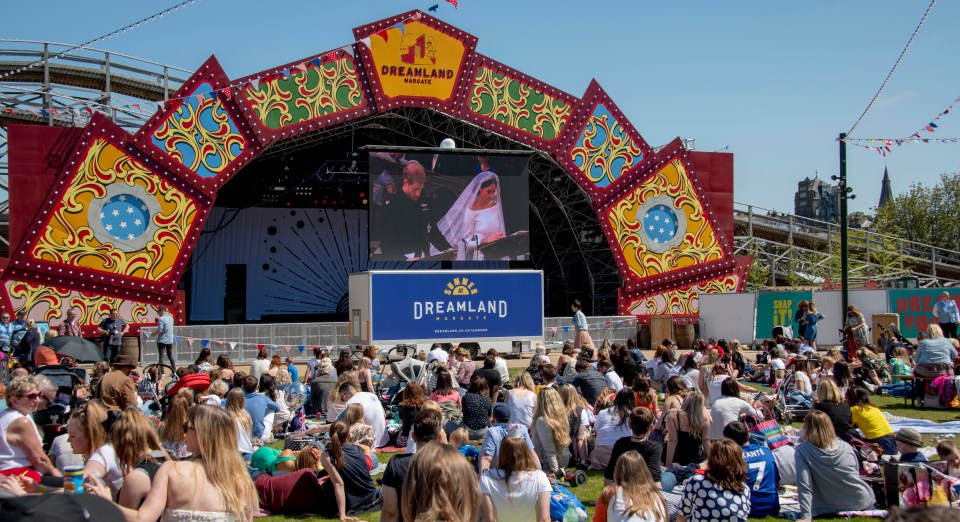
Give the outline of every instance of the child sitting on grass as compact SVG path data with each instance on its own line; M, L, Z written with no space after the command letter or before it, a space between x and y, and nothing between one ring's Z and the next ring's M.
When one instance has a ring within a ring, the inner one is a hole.
M467 430L463 428L459 428L450 433L449 442L452 446L456 447L461 454L471 463L478 472L479 470L480 450L469 443L469 436Z

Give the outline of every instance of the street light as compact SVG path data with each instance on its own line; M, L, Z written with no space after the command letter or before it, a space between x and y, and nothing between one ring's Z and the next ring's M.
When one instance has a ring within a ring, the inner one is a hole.
M831 176L832 180L838 181L840 201L841 262L842 306L841 317L846 317L846 311L849 305L849 274L848 239L848 199L856 199L852 188L847 186L846 171L846 133L840 133L839 138L840 151L839 149L840 163L839 176Z

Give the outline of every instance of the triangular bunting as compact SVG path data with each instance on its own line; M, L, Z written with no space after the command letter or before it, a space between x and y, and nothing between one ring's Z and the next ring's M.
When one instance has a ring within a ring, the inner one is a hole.
M209 344L210 341L206 339L201 340L201 342L202 348L207 348Z
M226 344L228 344L231 351L235 349L237 344L239 343L231 341Z

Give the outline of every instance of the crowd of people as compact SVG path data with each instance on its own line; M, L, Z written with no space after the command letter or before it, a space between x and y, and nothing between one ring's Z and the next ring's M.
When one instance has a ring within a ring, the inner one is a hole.
M136 361L123 354L94 368L90 384L64 390L39 371L16 368L5 386L0 422L0 495L41 495L64 487L113 500L129 520L248 520L261 513L314 513L347 521L364 512L380 510L382 520L545 520L558 518L551 503L555 481L578 469L601 470L605 487L597 500L594 521L720 521L779 515L781 487L795 486L801 520L842 512L871 509L878 500L874 487L863 478L864 461L854 446L866 445L887 456L910 462L922 460L920 436L908 428L895 432L871 398L876 393L890 393L905 387L892 379L928 363L952 375L958 354L938 345L938 328L931 325L924 343L911 355L903 346L889 350L890 360L868 346L854 354L818 353L800 339L771 339L751 362L737 340L701 340L686 351L665 340L648 361L634 344L566 344L555 364L538 345L528 367L511 378L504 359L492 348L476 363L464 349L437 346L422 357L429 378L394 383L393 394L378 380L385 371L375 347L365 347L356 359L348 350L334 356L317 347L301 373L292 359L261 352L245 374L225 353L216 357L205 347L192 364L176 369L176 382L161 388L163 374L139 375ZM811 404L798 441L772 445L755 427L775 418L773 399L758 386L791 387L785 396ZM57 404L67 419L60 432L35 420ZM960 455L948 440L937 448L956 476ZM310 390L302 404L287 395L299 381ZM270 444L295 429L299 444ZM319 419L307 427L304 417Z

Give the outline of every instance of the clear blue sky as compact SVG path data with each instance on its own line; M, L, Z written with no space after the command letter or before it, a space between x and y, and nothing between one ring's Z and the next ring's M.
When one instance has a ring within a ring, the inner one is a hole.
M202 0L158 21L97 44L104 48L192 70L213 53L233 79L352 42L351 28L402 12L441 3L437 17L479 37L478 51L578 97L583 94L591 78L596 78L652 146L664 144L676 137L695 138L697 150L714 151L728 147L735 155L735 201L791 212L797 181L818 172L825 179L838 171L837 133L848 130L881 84L928 5L928 0L816 1L575 1L462 0L458 10L440 0L260 1ZM860 137L906 137L918 130L960 94L960 1L940 0L881 99L853 134ZM48 0L41 3L18 1L4 5L5 25L2 37L80 43L177 2L77 1ZM884 164L889 167L895 192L905 191L912 182L935 182L940 173L960 171L960 144L907 144L885 159L870 150L848 147L850 183L858 196L851 208L867 211L877 203ZM960 106L956 107L931 137L960 137Z

